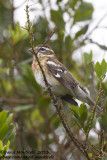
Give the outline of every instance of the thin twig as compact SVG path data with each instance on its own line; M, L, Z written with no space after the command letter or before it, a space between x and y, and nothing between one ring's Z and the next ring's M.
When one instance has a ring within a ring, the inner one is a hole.
M88 38L93 32L96 28L98 28L99 25L104 19L107 15L107 11L99 20L97 23L86 36Z
M98 96L93 108L91 118L90 120L88 129L86 135L85 146L86 146L89 134L89 133L91 129L92 123L95 113L98 102L100 98L101 92L101 87L102 79L100 79L100 86Z
M4 97L0 97L2 102L10 103L15 104L35 104L36 102L36 100L34 99L26 99L28 98L24 99L18 99L10 98L12 99Z

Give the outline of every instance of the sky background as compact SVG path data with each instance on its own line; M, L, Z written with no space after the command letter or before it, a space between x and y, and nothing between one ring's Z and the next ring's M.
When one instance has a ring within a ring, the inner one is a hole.
M99 44L107 46L107 0L85 0L83 1L89 2L93 4L94 8L93 18L90 26L89 31L93 29L98 22L102 17L105 17L101 22L99 26L101 27L95 30L94 31L90 37L94 41L99 43ZM75 52L73 56L73 59L76 59L77 61L81 61L83 51L84 52L88 52L89 53L91 49L93 52L93 60L96 64L96 60L97 61L101 62L103 58L107 61L107 51L103 50L102 50L98 47L97 46L92 44L89 44L84 47L83 47ZM16 22L19 21L21 26L25 26L26 20L26 13L24 9L25 9L27 3L28 4L30 5L35 3L38 1L32 0L34 1L29 1L29 4L28 1L21 6L20 8L15 11L15 20ZM33 4L32 8L36 8L36 11L30 13L30 19L32 22L35 18L35 14L36 15L36 19L40 14L41 16L41 8L39 4L38 3L34 5ZM23 3L24 1L25 0L18 1L20 0L14 0L14 4L16 7ZM53 6L52 4L53 9L57 9L55 4L55 0L51 0L53 4ZM49 16L48 11L49 11L47 6L47 12L46 10L47 17ZM66 20L67 19L67 15L65 15ZM69 29L69 24L67 29L68 31ZM68 0L64 0L65 2ZM75 29L76 29L75 27L74 31L75 33ZM104 28L105 26L106 28L106 29ZM44 1L45 3L45 0Z

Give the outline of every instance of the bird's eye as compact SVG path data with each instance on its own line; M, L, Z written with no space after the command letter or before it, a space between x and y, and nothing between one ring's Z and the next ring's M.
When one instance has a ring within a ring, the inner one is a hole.
M39 49L42 51L46 51L46 49L44 48Z

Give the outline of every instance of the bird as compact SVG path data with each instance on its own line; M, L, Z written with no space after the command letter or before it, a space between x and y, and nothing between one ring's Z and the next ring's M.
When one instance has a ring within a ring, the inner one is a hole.
M50 86L51 90L54 94L54 95L67 102L75 106L78 106L78 104L76 100L77 99L83 102L88 104L91 107L93 107L95 103L92 98L91 98L89 93L86 88L81 85L78 81L72 74L57 58L54 52L50 46L46 45L36 45L38 46L34 47L34 51L37 55L37 56L45 74L46 79L48 83ZM34 56L32 67L36 81L41 87L45 89L47 88L45 83L44 80L43 75L37 61L36 57ZM28 51L33 52L32 48L31 47Z

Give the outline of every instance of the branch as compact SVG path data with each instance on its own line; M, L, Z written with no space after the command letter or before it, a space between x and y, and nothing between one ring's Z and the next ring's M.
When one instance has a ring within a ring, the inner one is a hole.
M100 86L98 96L93 108L91 118L90 120L88 129L86 135L85 146L86 146L88 139L89 133L91 129L92 123L95 113L98 102L100 98L101 92L101 85L102 79L100 79Z
M36 100L34 99L26 99L28 98L24 99L14 99L10 98L12 99L4 97L0 97L2 102L10 103L15 104L35 104L36 102Z

